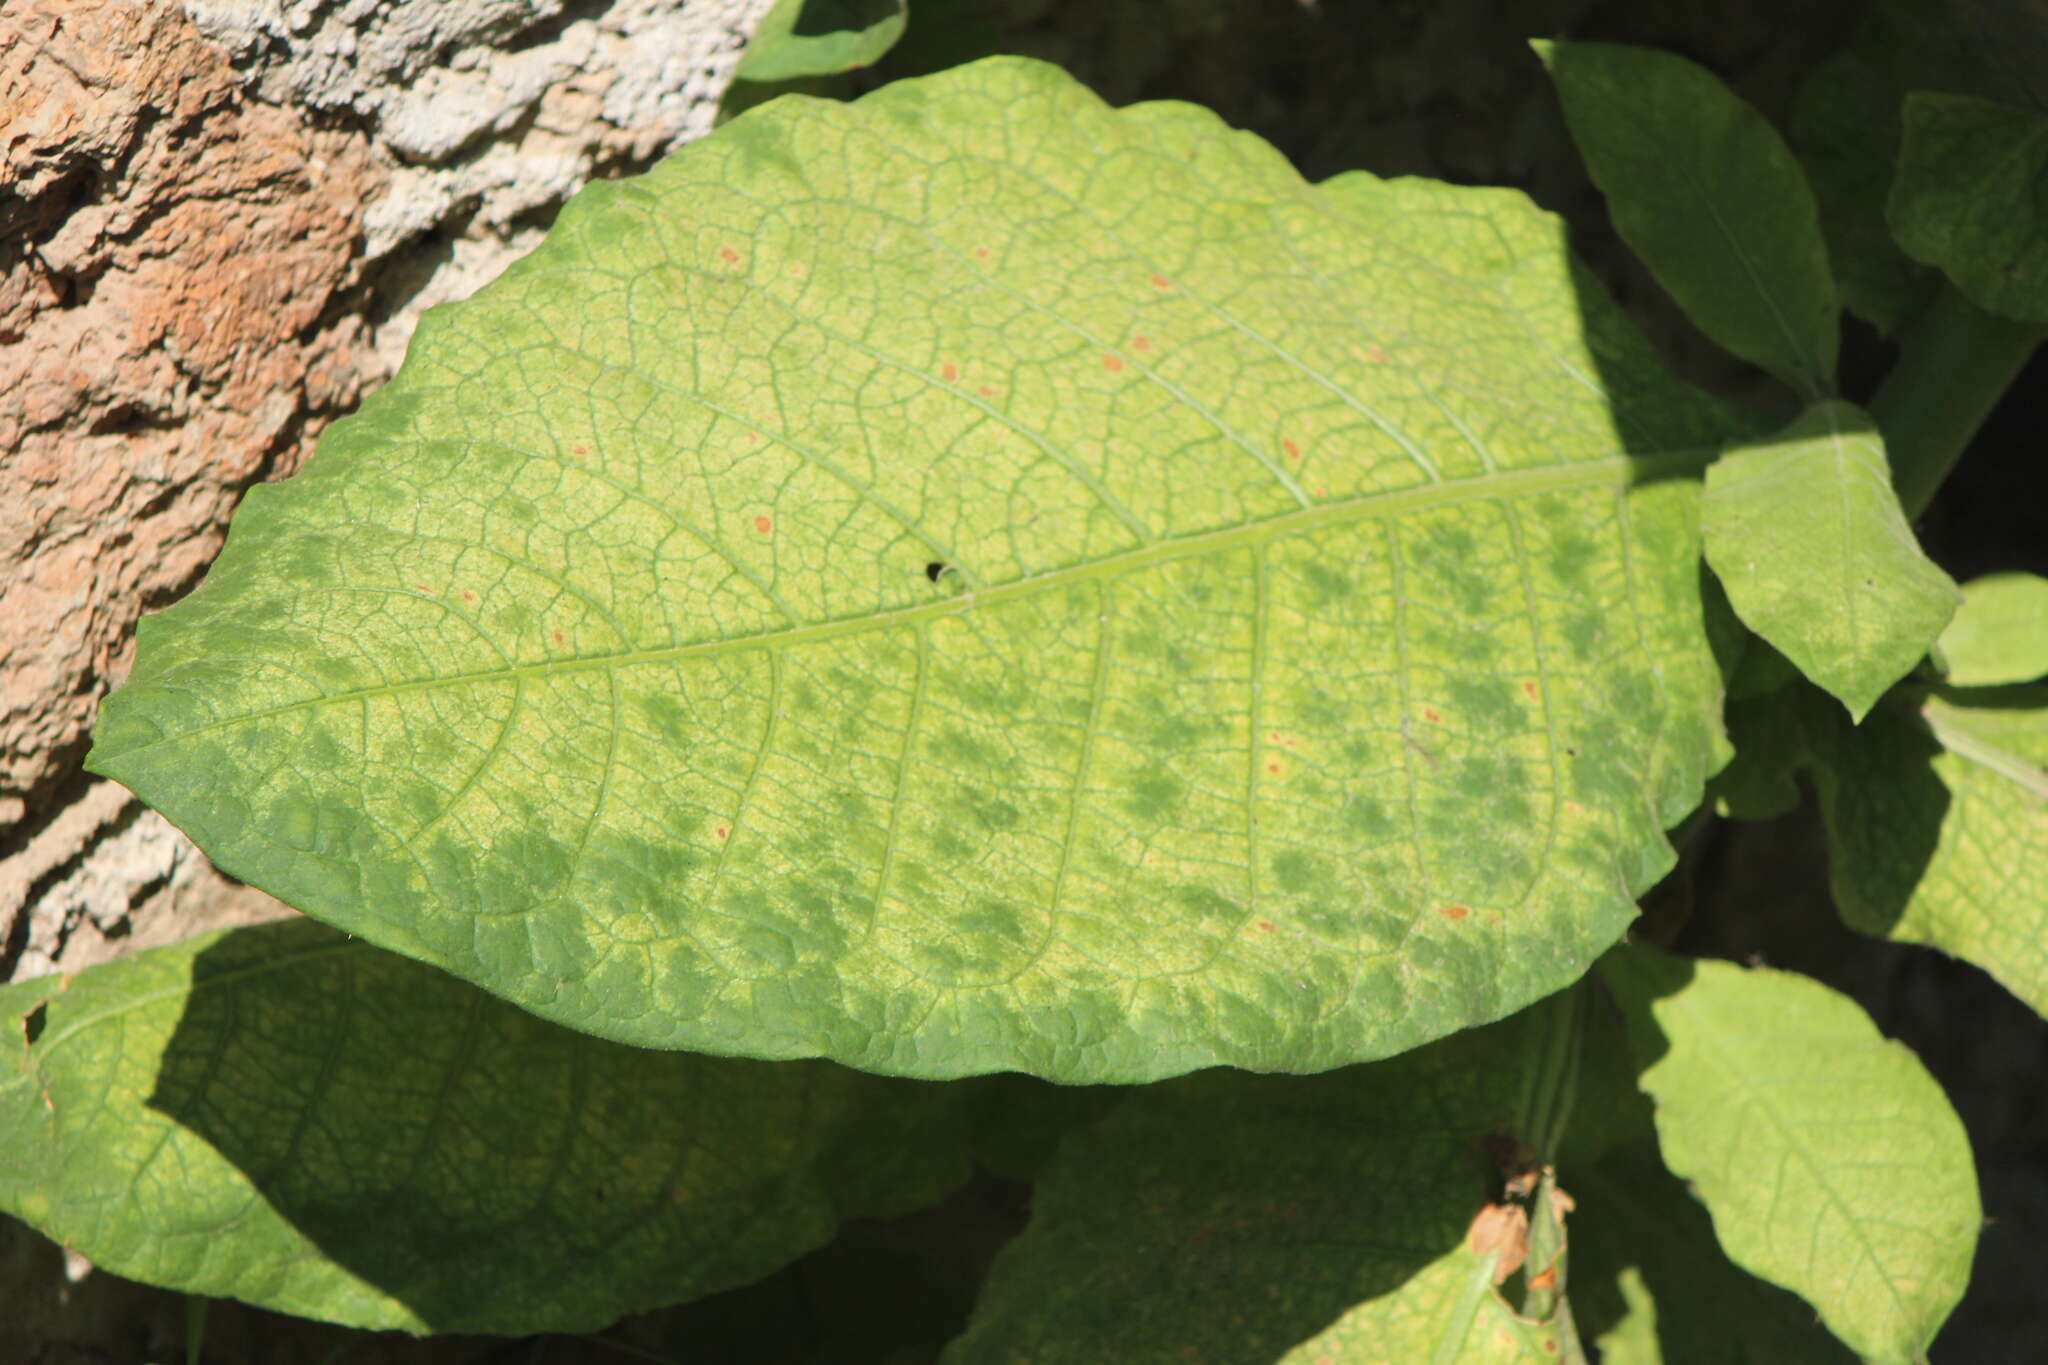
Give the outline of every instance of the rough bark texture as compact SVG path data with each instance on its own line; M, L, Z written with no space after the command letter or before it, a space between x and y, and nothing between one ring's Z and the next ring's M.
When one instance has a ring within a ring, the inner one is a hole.
M296 470L321 430L394 370L421 311L472 291L537 242L559 205L592 176L638 168L708 126L761 0L341 0L17 0L0 8L0 489L0 710L0 979L86 965L116 952L282 909L249 889L229 886L168 824L79 770L98 701L127 671L136 619L190 589L218 550L235 503L250 484Z

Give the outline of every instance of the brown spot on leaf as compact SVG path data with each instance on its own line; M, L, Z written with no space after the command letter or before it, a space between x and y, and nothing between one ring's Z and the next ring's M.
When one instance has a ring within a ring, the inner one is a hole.
M722 261L729 265L738 263L740 259L739 253L729 245L720 247L719 256Z
M1124 363L1121 358L1111 353L1104 353L1102 360L1105 369L1111 373L1120 373L1124 368Z
M989 249L984 246L978 246L974 248L973 254L978 259L988 259L990 255Z
M1528 1288L1532 1290L1555 1290L1557 1286L1556 1266L1552 1265L1528 1280Z
M998 391L992 387L982 386L977 388L977 392L980 396L992 398L996 396Z
M430 596L434 595L432 589L427 585L420 583L414 583L412 586L419 592Z
M461 595L463 601L470 603L476 602L477 598L475 593L471 591L465 590Z
M1283 766L1281 762L1275 760L1267 762L1266 767L1268 772L1275 775L1280 775L1283 771Z
M1133 349L1140 351L1147 351L1151 349L1151 342L1148 336L1142 334L1134 336L1132 343Z
M1491 1276L1496 1287L1503 1283L1526 1261L1528 1249L1528 1222L1526 1210L1520 1204L1503 1204L1488 1202L1474 1218L1468 1233L1468 1244L1475 1255L1499 1254Z
M1468 917L1471 913L1470 907L1463 904L1451 904L1441 908L1439 912L1445 919L1454 922L1460 921Z
M756 516L753 521L753 525L756 532L763 535L771 534L773 527L773 520L765 514Z
M1269 933L1276 931L1276 926L1271 921L1264 919L1255 920L1255 926L1260 932Z
M1298 443L1291 438L1283 438L1282 446L1287 457L1294 460L1302 459L1302 452Z
M730 832L729 826L719 825L714 828L713 834L715 838L721 841L728 839Z
M1539 694L1538 684L1532 680L1525 680L1522 684L1522 689L1525 695L1532 701L1538 700Z
M940 376L942 381L949 384L957 381L959 377L959 370L956 364L950 362L946 362L941 365Z
M1160 290L1167 290L1171 288L1171 284L1169 280L1162 276L1156 273L1151 276L1150 281L1154 288Z
M1375 344L1369 344L1367 348L1367 354L1370 361L1375 364L1391 364L1391 357L1381 348Z
M1442 719L1441 713L1432 707L1423 707L1422 712L1423 718L1430 723L1440 723Z
M563 646L567 643L564 633L559 630L551 631L551 638L554 644L558 646Z

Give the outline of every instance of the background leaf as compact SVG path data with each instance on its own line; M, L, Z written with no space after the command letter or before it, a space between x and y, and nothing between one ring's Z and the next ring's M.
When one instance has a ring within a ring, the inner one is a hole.
M1802 83L1790 114L1788 133L1815 194L1830 262L1847 306L1888 335L1897 335L1925 308L1940 287L1940 275L1903 253L1893 237L1884 212L1901 136L1901 104L1905 93L1877 64L1858 52L1844 52L1814 68Z
M1830 880L1839 910L1849 926L1874 935L1932 946L1977 964L2037 1011L2048 1015L2048 685L1994 689L1942 690L1920 701L1918 712L1886 706L1853 730L1832 716L1809 716L1815 779L1828 836Z
M1888 199L1888 216L1897 240L1911 256L1940 268L1966 297L1988 311L2025 322L2048 323L2048 204L2042 196L2048 181L2048 115L1967 96L1917 90L1906 97L1898 167Z
M901 38L908 20L907 0L778 0L760 20L735 72L735 79L752 82L777 82L839 73L874 64Z
M1784 972L1679 958L1635 944L1603 959L1603 975L1623 1004L1665 1159L1708 1208L1718 1240L1734 1264L1803 1296L1842 1341L1863 1356L1899 1362L1919 1357L1964 1291L1982 1215L1968 1139L1940 1088L1904 1046L1884 1039L1854 1002L1809 979Z
M0 1206L110 1271L158 1285L360 1327L507 1333L596 1330L625 1314L748 1283L829 1240L841 1219L899 1213L931 1202L967 1178L969 1090L868 1077L824 1063L773 1064L631 1049L555 1027L437 972L302 919L194 939L77 974L0 986L0 1018L13 1042L0 1053Z
M851 106L788 99L736 120L640 180L593 186L566 209L546 244L486 291L426 317L400 377L331 433L299 477L253 490L204 586L143 626L137 670L105 707L91 763L154 803L227 869L327 921L450 970L562 1023L637 1044L774 1057L825 1055L865 1068L934 1077L1014 1068L1069 1082L1147 1079L1214 1064L1309 1071L1394 1052L1514 1009L1575 979L1622 931L1723 751L1698 560L1696 471L1749 422L1672 379L1566 255L1562 226L1515 193L1351 176L1310 188L1267 146L1186 105L1110 110L1055 68L1004 59L892 86Z
M1960 688L2031 682L2048 673L2048 579L2028 573L2003 573L1981 576L1962 587L1963 601L1938 643L1949 683Z
M1697 326L1725 349L1770 371L1809 400L1833 392L1841 303L1830 269L1815 198L1796 159L1770 123L1701 66L1667 52L1605 43L1538 43L1557 88L1569 127L1593 180L1606 196L1615 228Z
M945 1356L950 1365L1088 1359L1138 1365L1201 1358L1260 1365L1264 1362L1554 1359L1513 1318L1492 1288L1491 1259L1472 1252L1466 1236L1495 1171L1482 1150L1483 1139L1516 1129L1520 1080L1535 1064L1541 1034L1518 1019L1453 1037L1392 1060L1307 1078L1259 1077L1218 1070L1137 1090L1105 1120L1067 1140L1035 1191L1032 1223L999 1257L967 1331Z
M1708 472L1701 514L1706 556L1740 618L1861 719L1884 691L1924 658L1962 598L1957 587L1921 550L1898 502L1881 438L1869 417L1847 403L1819 404L1770 440L1732 447Z

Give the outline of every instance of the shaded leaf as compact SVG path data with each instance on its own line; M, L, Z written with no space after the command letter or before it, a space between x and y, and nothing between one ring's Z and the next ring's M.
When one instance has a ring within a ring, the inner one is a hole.
M1850 1365L1856 1358L1819 1324L1812 1309L1799 1298L1734 1266L1721 1249L1706 1211L1665 1168L1653 1141L1620 1150L1596 1165L1573 1171L1571 1183L1578 1204L1571 1220L1573 1302L1581 1334L1599 1345L1602 1365Z
M1772 820L1797 808L1802 795L1794 776L1808 759L1804 728L1797 708L1776 692L1729 702L1725 718L1736 756L1710 782L1708 791L1718 815L1744 821Z
M1963 601L1952 621L1939 638L1938 646L1949 684L1962 688L2030 682L2048 674L2048 579L2028 573L2002 573L1980 577L1962 587Z
M1880 436L1868 416L1847 403L1823 403L1767 441L1733 447L1708 471L1701 515L1706 555L1741 619L1860 719L1884 692L1924 657L1962 599L1952 580L1924 555L1898 502Z
M1573 42L1535 44L1557 86L1570 130L1592 178L1606 196L1613 225L1694 323L1723 348L1771 372L1810 400L1833 391L1840 308L1815 199L1796 158L1770 123L1701 66L1670 53L1621 45Z
M0 1206L108 1270L157 1285L359 1327L505 1333L594 1330L624 1315L747 1283L829 1240L841 1219L903 1212L934 1200L968 1176L964 1091L860 1075L825 1063L774 1064L632 1049L555 1027L437 972L302 919L203 937L79 973L0 986L0 1019L12 1043L0 1051Z
M737 80L762 83L788 81L849 71L875 63L901 38L908 20L907 0L778 0L760 20L734 73Z
M1791 110L1788 133L1815 194L1830 262L1847 306L1888 335L1897 335L1927 306L1940 286L1940 274L1905 255L1892 236L1885 211L1901 134L1900 108L1905 92L1874 63L1856 52L1839 54L1814 68L1802 83Z
M1477 1253L1470 1242L1474 1219L1500 1178L1483 1152L1486 1138L1512 1133L1521 1120L1518 1090L1548 1035L1519 1017L1382 1062L1311 1077L1261 1077L1217 1070L1136 1090L1106 1120L1067 1139L1037 1186L1032 1223L999 1257L967 1331L945 1356L950 1365L1088 1359L1135 1365L1199 1358L1239 1363L1555 1359L1553 1331L1517 1322L1492 1287L1500 1248Z
M1916 90L1906 98L1898 166L1888 200L1888 217L1899 244L1913 257L1940 268L1968 299L1988 311L2032 324L2048 322L2048 115L1968 96Z
M1929 945L1977 964L2038 1012L2048 1015L2048 685L1994 689L1943 690L1923 699L1915 710L1885 706L1853 730L1834 717L1809 717L1815 750L1814 773L1829 841L1830 878L1839 911L1850 927L1878 936Z
M1737 1266L1805 1297L1839 1339L1860 1354L1886 1362L1920 1357L1967 1284L1982 1217L1968 1138L1940 1088L1906 1047L1883 1038L1856 1003L1807 978L1786 972L1683 959L1636 944L1603 958L1602 973L1624 1006L1665 1159L1708 1209L1719 1244Z
M1518 194L1352 175L1311 188L1268 146L1182 104L1114 111L1051 66L1000 59L889 87L850 106L790 98L741 117L639 180L593 186L566 208L547 242L478 296L427 315L400 377L332 431L300 476L253 490L203 587L143 625L136 671L105 706L91 763L154 803L225 868L304 910L578 1028L641 1045L774 1057L824 1055L864 1068L934 1077L1013 1068L1069 1082L1154 1078L1216 1063L1306 1071L1386 1054L1506 1013L1575 979L1622 931L1723 751L1697 555L1697 470L1749 421L1673 380L1567 255L1562 226Z

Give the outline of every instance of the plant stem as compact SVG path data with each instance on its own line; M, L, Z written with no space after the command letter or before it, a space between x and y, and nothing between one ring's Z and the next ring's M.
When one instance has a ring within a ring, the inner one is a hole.
M1536 1150L1542 1171L1530 1212L1526 1273L1531 1276L1521 1309L1523 1317L1550 1323L1558 1333L1563 1365L1586 1365L1566 1291L1567 1240L1563 1216L1569 1204L1557 1183L1554 1162L1573 1110L1593 987L1589 976L1531 1011L1530 1026L1544 1033L1535 1065L1526 1073L1518 1123L1519 1135Z
M187 1295L185 1365L201 1365L210 1299L200 1295Z
M2048 332L2048 328L1983 313L1952 288L1945 288L1904 334L1898 360L1869 404L1883 434L1896 489L1909 520L1917 517L1925 508L1992 409Z

